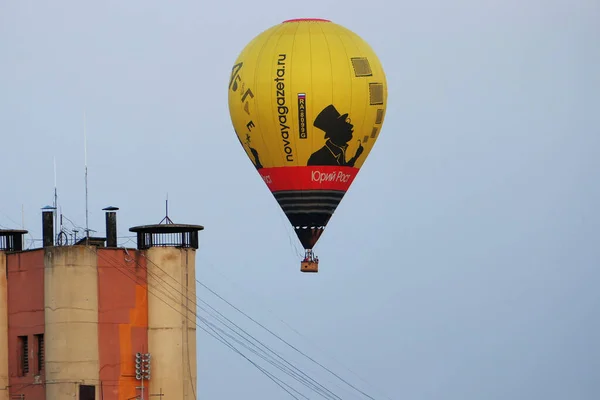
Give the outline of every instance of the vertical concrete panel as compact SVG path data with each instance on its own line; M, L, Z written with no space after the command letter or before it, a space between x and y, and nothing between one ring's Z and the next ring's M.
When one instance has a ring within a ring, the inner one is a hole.
M45 288L46 354L46 398L56 400L78 399L79 384L96 386L96 398L99 398L99 362L98 339L98 278L96 249L90 246L47 247L44 262Z
M0 400L9 400L8 391L9 382L8 367L8 307L7 303L8 299L7 294L7 277L6 272L7 268L5 252L0 251Z
M35 249L37 250L6 254L7 274L8 339L9 345L9 394L11 398L22 395L27 399L45 400L45 387L44 383L45 365L38 357L37 351L36 334L45 334L44 307L44 249ZM20 335L28 338L29 350L27 355L22 354L22 348L18 339ZM30 367L28 372L22 371L21 364L25 356Z
M149 385L149 394L158 394L162 391L164 397L184 400L196 399L196 336L195 313L196 306L195 250L166 247L167 248L156 247L147 250L148 289L150 293L148 297L148 344L152 359L151 365L152 373Z
M97 250L98 258L99 308L99 344L100 378L103 383L102 400L125 400L134 398L139 393L136 389L138 382L135 378L134 356L136 352L146 352L148 348L147 337L147 323L148 311L147 307L146 270L145 257L140 257L136 250L109 249L105 248Z
M184 341L185 345L184 352L184 365L187 369L184 366L184 399L197 399L197 363L196 340L196 323L197 319L196 315L197 309L196 287L195 262L195 250L184 250L184 254L185 260L182 260L182 264L185 265L185 291L186 295L185 304L187 318L184 325Z

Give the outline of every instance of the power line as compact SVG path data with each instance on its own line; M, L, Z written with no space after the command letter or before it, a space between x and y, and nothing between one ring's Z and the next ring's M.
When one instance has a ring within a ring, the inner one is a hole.
M209 329L202 326L195 321L192 321L195 325L207 333L212 337L223 343L228 347L240 355L266 375L294 398L300 400L295 396L289 390L299 393L289 385L278 378L274 376L249 358L236 348L219 334L212 329ZM98 257L110 265L117 268L117 270L136 283L139 283L136 278L132 278L110 260L97 253ZM189 320L190 317L178 310L158 296L148 287L147 289L149 294L151 294L179 314ZM197 318L206 323L206 318L198 317L196 313L187 308L186 310L197 316ZM134 261L139 267L143 267L138 262ZM146 285L150 286L147 281ZM218 327L217 330L221 330Z
M274 360L267 360L265 356L258 353L244 344L240 343L241 345L271 364L294 378L304 384L309 386L321 395L324 393L326 398L332 398L341 400L341 398L330 392L328 389L317 383L311 378L301 371L299 372L290 372L286 367L282 367L280 363ZM206 304L212 309L216 311L220 316L224 318L239 329L244 333L270 352L274 354L297 371L299 371L299 369L284 359L270 348L259 341L253 336L234 323L213 307L196 296L197 299ZM166 280L161 277L157 277L163 281L179 294L185 297L188 301L192 301L196 306L218 320L218 318L192 300L185 294L179 291L171 285L166 282ZM159 266L151 260L145 257L147 261L154 265L163 275L174 279L170 275ZM242 338L247 340L251 345L256 346L234 329L230 327L227 327ZM239 343L239 341L224 332L219 328L218 329L232 339ZM146 272L151 275L150 271ZM226 326L226 323L221 322Z
M96 253L98 257L114 267L121 273L131 280L135 283L141 283L137 280L137 276L133 278L126 273L117 265L113 264L111 260L104 257L97 253ZM196 326L204 331L214 338L231 348L234 347L219 335L215 333L211 333L208 329L204 327L199 325L196 321L193 321ZM185 315L168 303L158 296L152 291L147 287L147 291L170 308L187 319L189 320L189 316ZM258 368L262 370L262 368L255 364L252 360L248 359L245 355L241 354L238 349L232 348L237 352ZM142 267L140 264L134 261L138 267ZM146 285L148 286L148 282L146 280ZM186 311L190 311L189 309Z
M270 348L259 341L253 336L251 335L217 310L201 299L197 296L195 298L205 304L245 334L251 338L261 346L265 348L297 371L299 371L298 368L290 363ZM304 384L317 385L316 390L321 393L326 393L327 397L340 400L342 399L315 381L304 373L300 371L305 377L300 377L304 382ZM200 306L193 300L192 300L185 294L179 291L171 285L167 283L165 279L156 275L159 279L163 281L179 294L195 304L194 305L211 315L207 310ZM160 270L163 275L173 279L170 275L159 266L151 260L145 257L147 261L154 265L156 268ZM243 338L241 334L230 327L228 328L235 332L234 333ZM296 377L298 377L298 373L296 372L292 374ZM150 275L150 270L146 272ZM215 319L219 319L213 315L212 315ZM308 383L307 380L313 382ZM197 279L196 282L200 282ZM227 324L221 322L225 325Z
M276 318L289 329L302 338L308 343L312 345L321 352L325 353L325 350L316 345L313 340L311 340L301 333L287 322L277 315L271 310L266 306L266 302L263 302L263 306L270 314ZM343 364L341 362L331 355L329 357L346 369L349 372L366 384L377 391L389 400L391 400L391 398L383 393L372 384ZM207 266L212 269L222 277L229 281L230 284L235 286L243 291L249 292L247 289L234 282L232 278L223 273L221 269L216 268L211 264L207 264ZM250 294L256 295L258 293L254 292Z
M296 351L333 375L349 386L362 394L372 400L376 400L374 398L367 394L363 391L357 388L334 372L309 356L287 341L276 334L259 322L254 319L244 312L232 304L217 293L201 282L197 280L197 282L227 304L246 317L261 327L281 341Z
M356 387L344 379L334 372L300 350L262 324L228 301L220 295L203 283L196 279L196 282L208 290L231 307L259 326L296 351L308 359L327 371L358 392L372 400L376 400L374 398ZM167 276L171 277L155 263L144 255L145 258ZM197 298L201 301L203 300Z

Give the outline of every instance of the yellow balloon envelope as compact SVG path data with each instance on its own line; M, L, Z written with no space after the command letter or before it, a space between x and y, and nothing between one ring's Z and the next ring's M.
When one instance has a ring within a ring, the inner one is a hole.
M320 19L293 19L271 27L254 38L242 51L235 62L231 72L228 97L230 114L235 131L248 156L289 219L305 249L312 249L370 152L380 133L385 115L387 99L386 77L378 58L369 45L355 33L331 21Z

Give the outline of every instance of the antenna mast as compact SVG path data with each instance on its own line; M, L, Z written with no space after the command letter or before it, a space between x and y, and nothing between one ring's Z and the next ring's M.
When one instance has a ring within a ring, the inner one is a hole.
M86 238L89 239L89 224L88 201L88 179L87 156L87 142L86 125L86 121L85 110L83 116L84 130L84 151L85 173L85 208L86 230Z
M168 213L168 192L167 195L165 203L165 210L166 214L162 221L159 223L162 224L163 222L167 224L171 224L173 223L171 219L169 218Z
M58 228L58 214L57 209L58 211L57 198L57 173L56 162L56 158L55 155L53 159L54 173L54 204L53 202L54 210L54 226Z

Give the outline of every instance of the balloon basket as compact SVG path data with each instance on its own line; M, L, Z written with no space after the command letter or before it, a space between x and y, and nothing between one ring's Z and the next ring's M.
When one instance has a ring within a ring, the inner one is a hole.
M317 273L318 271L318 262L312 261L302 261L301 264L301 272L308 273Z
M300 267L301 272L312 273L317 273L318 271L319 259L314 254L311 249L306 249L305 257L304 258L301 262L301 269Z

